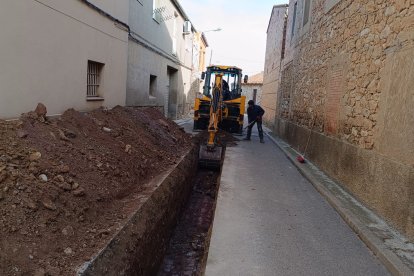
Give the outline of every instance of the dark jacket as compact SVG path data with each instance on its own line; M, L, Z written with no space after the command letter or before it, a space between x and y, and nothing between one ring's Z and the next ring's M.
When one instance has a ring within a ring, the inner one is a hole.
M249 123L256 120L261 121L261 117L264 115L265 111L258 105L248 106L247 111L248 119Z

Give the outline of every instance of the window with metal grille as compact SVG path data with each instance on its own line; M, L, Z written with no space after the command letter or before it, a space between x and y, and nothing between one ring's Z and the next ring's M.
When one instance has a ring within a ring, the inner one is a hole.
M161 0L153 0L153 18L157 23L161 23L163 15L163 14L165 11L165 7L162 7L161 2Z
M99 97L99 91L100 81L102 70L104 64L92 61L88 61L87 82L87 96L88 98Z
M308 23L310 14L310 10L311 0L305 0L304 13L303 22L303 26L304 26Z
M292 24L291 33L291 37L293 37L295 33L296 22L297 10L297 4L298 6L297 1L294 5L293 17Z

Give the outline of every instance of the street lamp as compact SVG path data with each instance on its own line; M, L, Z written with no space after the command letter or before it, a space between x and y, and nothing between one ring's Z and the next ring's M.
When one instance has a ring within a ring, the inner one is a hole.
M202 32L202 33L213 32L217 32L222 31L222 28L216 28L218 29L214 29L203 31ZM211 65L213 53L213 49L211 48L210 60L209 65Z
M218 28L216 29L209 30L203 31L202 32L202 33L213 32L221 31L222 29L223 28Z

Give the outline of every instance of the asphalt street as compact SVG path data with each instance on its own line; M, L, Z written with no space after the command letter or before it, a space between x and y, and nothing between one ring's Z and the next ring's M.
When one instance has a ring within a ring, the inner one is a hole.
M389 275L386 269L342 219L338 214L290 162L275 144L265 137L265 144L260 144L257 132L253 132L252 141L240 141L237 146L227 148L221 181L206 271L206 276L227 275L369 275Z

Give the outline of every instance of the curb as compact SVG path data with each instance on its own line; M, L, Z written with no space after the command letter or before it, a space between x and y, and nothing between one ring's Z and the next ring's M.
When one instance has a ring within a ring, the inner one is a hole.
M298 162L293 154L287 150L291 146L285 147L271 135L267 131L265 133L268 137L285 155L298 170L315 188L328 202L339 214L350 227L366 245L379 259L392 275L414 275L414 272L391 250L385 246L383 241L378 237L354 214L345 207L322 183L314 174L311 169Z

